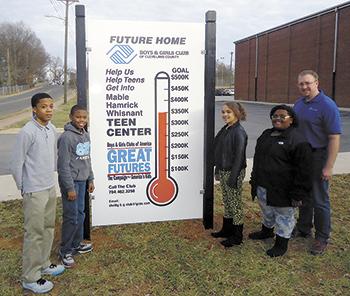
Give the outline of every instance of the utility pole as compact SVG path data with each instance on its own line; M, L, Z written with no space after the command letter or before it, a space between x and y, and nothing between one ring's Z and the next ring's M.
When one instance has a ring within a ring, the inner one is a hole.
M225 65L224 62L222 62L220 66L221 66L221 86L224 87L224 76L223 78L224 74L223 76L224 68L225 66L223 65ZM223 61L224 59L224 57L220 57L221 60Z
M231 55L230 58L230 75L231 79L230 79L231 81L230 86L232 87L234 86L233 75L234 77L233 70L233 53L235 52L231 51L230 54Z
M64 104L68 103L67 102L67 65L68 45L68 24L69 6L70 4L75 2L79 2L79 0L57 0L65 3L65 38L64 57Z
M217 84L219 84L221 79L221 83L220 87L223 87L223 75L224 61L223 63L224 57L221 57L216 60L217 66L217 70L219 71L220 69L220 78L218 72L217 74Z
M7 48L7 68L8 72L7 83L8 86L11 86L11 77L10 62L10 50L11 49Z

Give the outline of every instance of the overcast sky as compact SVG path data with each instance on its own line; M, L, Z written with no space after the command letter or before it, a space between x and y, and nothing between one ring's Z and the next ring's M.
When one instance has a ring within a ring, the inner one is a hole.
M205 22L205 12L214 9L217 13L217 57L226 64L230 64L230 52L235 50L233 42L243 38L280 25L346 2L345 1L327 0L309 0L305 1L285 0L153 0L129 0L125 1L111 0L80 0L79 4L85 5L86 18L114 20L163 21L188 22ZM56 0L0 0L0 22L13 22L22 21L34 31L43 44L47 52L51 55L63 58L64 48L64 22L60 18L64 19L65 11L63 2ZM69 14L69 65L75 68L74 13L74 4L70 5ZM52 15L59 18L46 17Z

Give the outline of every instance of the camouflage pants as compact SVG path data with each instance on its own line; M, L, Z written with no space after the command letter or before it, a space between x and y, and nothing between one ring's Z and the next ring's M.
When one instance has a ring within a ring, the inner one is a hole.
M243 224L243 213L242 190L242 186L245 175L245 169L242 169L238 177L237 184L237 188L228 187L227 182L231 173L230 171L219 171L220 181L221 188L222 192L224 207L224 218L233 218L233 224L238 225Z
M258 185L257 190L257 197L262 213L263 219L263 223L266 227L271 228L275 227L275 233L281 237L289 239L290 238L296 222L294 217L295 213L295 208L291 207L280 207L268 206L266 202L266 189Z

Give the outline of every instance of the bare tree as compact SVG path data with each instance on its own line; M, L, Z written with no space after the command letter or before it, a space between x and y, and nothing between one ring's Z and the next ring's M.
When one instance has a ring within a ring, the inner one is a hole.
M49 60L48 67L47 66L49 78L50 83L55 84L62 84L64 72L62 60L58 57L53 57L51 56Z
M230 70L230 66L220 62L217 62L216 65L216 85L220 87L232 87L234 82L233 72Z
M76 90L77 86L77 79L76 70L71 68L69 68L68 71L69 82L68 86L71 88L75 88Z
M16 23L4 23L0 24L0 63L1 67L0 82L14 85L17 84L28 84L32 86L36 80L43 78L45 75L45 67L48 61L48 56L41 42L33 31L22 22Z

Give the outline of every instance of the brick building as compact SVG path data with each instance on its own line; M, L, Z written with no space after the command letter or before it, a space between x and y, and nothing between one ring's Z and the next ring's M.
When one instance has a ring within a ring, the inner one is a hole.
M322 11L240 40L235 42L235 98L239 100L293 103L299 95L296 83L298 73L305 69L314 69L320 76L320 87L330 96L334 98L339 107L350 107L350 1Z

